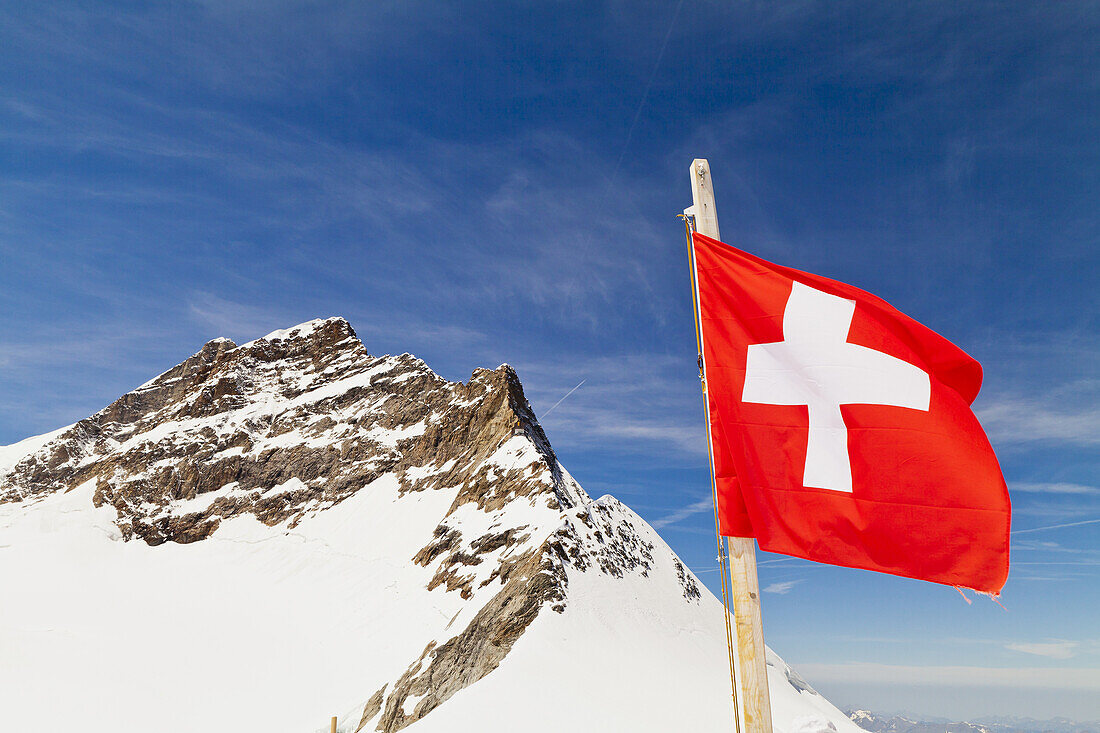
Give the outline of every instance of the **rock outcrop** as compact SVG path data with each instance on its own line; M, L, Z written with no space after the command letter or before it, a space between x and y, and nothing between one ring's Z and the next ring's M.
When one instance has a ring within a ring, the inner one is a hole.
M545 486L518 471L489 479L480 462L515 432L529 436L549 468L557 461L525 398L516 373L506 364L493 371L478 369L467 384L446 382L412 355L371 357L344 318L336 318L299 325L238 347L226 338L211 341L192 357L75 425L37 452L25 457L0 482L0 502L21 501L42 493L68 490L94 480L96 505L109 504L117 510L122 533L154 545L167 541L192 542L209 536L225 518L249 512L268 525L294 521L307 512L334 505L385 473L397 473L408 492L461 484L466 488L456 502L474 502L486 510L522 495L547 491ZM573 499L549 492L544 499L570 506Z

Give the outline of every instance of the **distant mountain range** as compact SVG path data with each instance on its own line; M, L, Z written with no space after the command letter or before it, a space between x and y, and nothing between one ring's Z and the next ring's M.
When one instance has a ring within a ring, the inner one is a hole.
M1076 721L1061 717L1044 720L1003 716L982 717L971 721L954 721L942 718L929 718L917 719L902 715L883 715L860 709L846 711L847 716L860 727L872 733L1100 733L1100 721Z

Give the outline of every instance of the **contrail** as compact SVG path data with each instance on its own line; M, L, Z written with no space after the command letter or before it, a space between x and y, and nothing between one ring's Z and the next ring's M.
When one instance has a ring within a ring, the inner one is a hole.
M580 383L573 388L568 392L543 414L543 419L551 412L582 385L583 385L586 379L582 379Z
M680 0L676 7L671 21L669 25L652 71L626 137L624 144L611 177L613 181L621 165L627 151L636 127L661 63L681 9L684 0Z
M1010 533L1013 535L1054 529L1065 528L1100 523L1100 518L1093 519L1069 523L1053 525L1035 528L1021 530L1017 530Z

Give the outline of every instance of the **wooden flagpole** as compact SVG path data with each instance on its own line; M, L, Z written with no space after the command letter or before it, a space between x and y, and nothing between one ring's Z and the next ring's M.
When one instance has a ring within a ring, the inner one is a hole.
M772 733L771 712L767 676L754 540L749 538L728 537L727 541L733 609L735 618L737 675L740 681L740 693L735 700L743 733ZM683 213L694 218L696 232L720 240L709 162L705 159L694 159L691 166L693 206ZM710 418L705 377L702 385L708 428L708 451L711 463L712 488L717 499L713 452L710 441L709 422ZM697 288L694 260L692 255L692 274L693 288ZM696 327L701 336L700 313L696 306Z

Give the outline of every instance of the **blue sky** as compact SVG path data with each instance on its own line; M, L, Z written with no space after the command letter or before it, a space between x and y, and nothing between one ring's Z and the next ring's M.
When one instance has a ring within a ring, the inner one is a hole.
M1095 3L621 2L226 2L0 3L0 444L81 419L219 335L243 341L317 316L347 316L373 354L414 352L445 377L464 380L477 365L515 364L540 414L584 380L543 422L563 462L592 494L613 493L645 516L713 589L717 580L684 240L677 213L691 203L687 172L692 157L710 158L724 239L758 255L869 289L956 342L983 363L987 380L976 407L1000 457L1014 500L1013 568L1000 607L983 598L968 606L951 588L761 554L766 640L837 704L956 717L999 713L1100 719L1100 523L1100 492L1100 218L1097 214L1100 8Z

